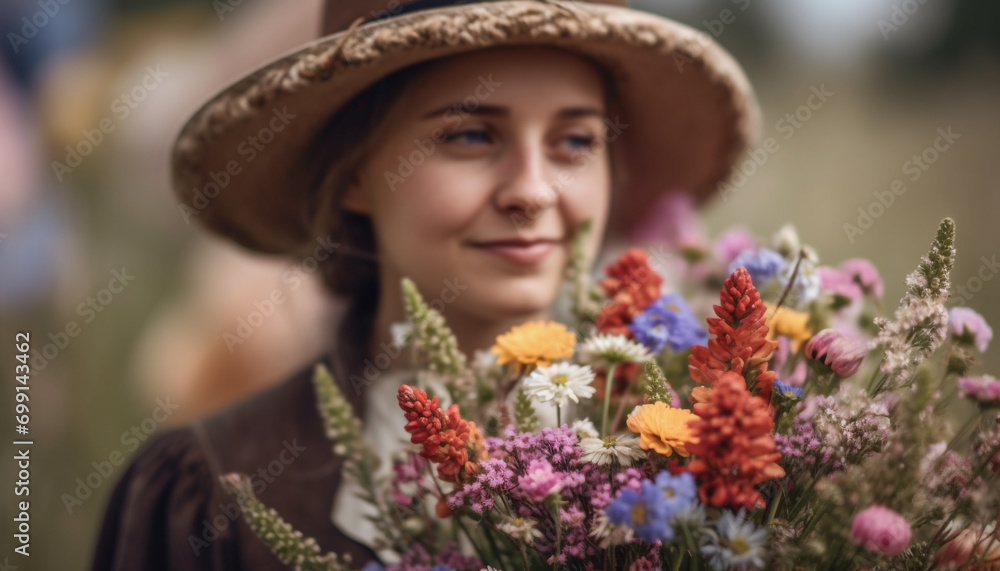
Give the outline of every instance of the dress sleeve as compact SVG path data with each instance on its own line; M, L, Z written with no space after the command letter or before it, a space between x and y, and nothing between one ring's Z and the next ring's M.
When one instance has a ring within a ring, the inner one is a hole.
M242 569L234 540L235 516L230 517L226 508L232 501L215 481L198 439L190 426L173 429L156 436L141 449L115 487L106 509L96 545L92 569L96 571L169 571Z

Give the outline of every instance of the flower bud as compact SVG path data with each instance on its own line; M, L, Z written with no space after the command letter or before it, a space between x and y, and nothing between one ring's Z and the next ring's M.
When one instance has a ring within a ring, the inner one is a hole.
M807 358L825 365L831 369L839 376L843 378L849 377L858 371L863 360L866 350L865 344L852 335L836 329L824 329L810 339L806 344L805 351Z

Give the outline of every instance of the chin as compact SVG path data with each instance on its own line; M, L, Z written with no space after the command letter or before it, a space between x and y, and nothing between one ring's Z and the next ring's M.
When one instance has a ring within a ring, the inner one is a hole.
M528 319L551 310L559 293L562 281L561 276L556 279L536 277L527 278L523 277L497 280L486 279L470 280L470 292L475 288L475 295L469 297L472 311L493 319L501 320L520 319Z

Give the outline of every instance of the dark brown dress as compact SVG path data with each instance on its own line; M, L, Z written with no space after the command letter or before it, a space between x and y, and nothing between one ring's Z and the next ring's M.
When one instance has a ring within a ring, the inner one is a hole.
M111 495L97 543L92 569L104 571L207 570L270 570L287 569L250 530L232 499L219 484L218 475L234 471L252 475L257 496L303 534L315 538L323 550L352 555L352 567L357 568L376 557L372 551L342 534L331 521L333 500L341 479L341 461L333 455L330 441L324 435L312 385L314 364L325 361L360 417L363 401L347 381L347 374L328 356L306 367L283 383L194 424L166 431L148 442L133 460Z

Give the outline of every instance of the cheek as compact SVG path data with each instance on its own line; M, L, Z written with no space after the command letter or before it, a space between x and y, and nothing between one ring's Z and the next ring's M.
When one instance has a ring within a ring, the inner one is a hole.
M604 169L594 169L594 172L574 176L571 183L567 187L563 200L567 221L574 226L588 219L592 219L592 234L599 240L603 233L610 207L610 180L608 171Z
M392 190L387 188L379 192L374 203L373 216L380 235L389 241L384 246L393 248L416 242L422 245L444 242L450 239L460 239L463 233L475 219L482 207L485 193L476 191L477 185L476 178L470 173L457 172L453 166L445 167L429 161L418 167Z

